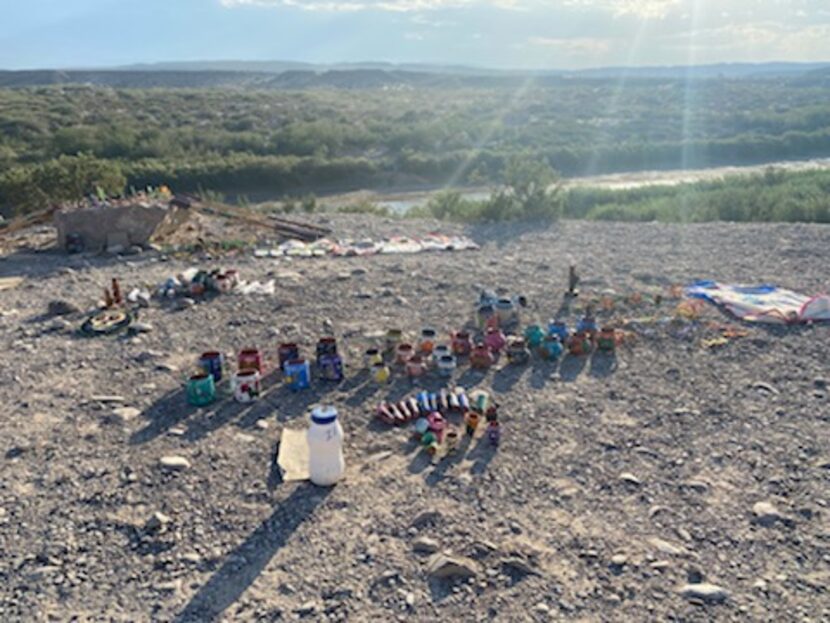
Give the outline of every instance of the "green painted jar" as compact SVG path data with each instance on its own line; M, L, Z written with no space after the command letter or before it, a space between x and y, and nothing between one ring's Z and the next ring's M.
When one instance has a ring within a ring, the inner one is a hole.
M188 403L194 406L205 406L213 402L216 397L215 385L213 376L203 372L192 374L188 381L186 391Z
M533 324L526 327L524 334L525 339L529 348L536 349L542 345L545 337L545 331L538 325Z

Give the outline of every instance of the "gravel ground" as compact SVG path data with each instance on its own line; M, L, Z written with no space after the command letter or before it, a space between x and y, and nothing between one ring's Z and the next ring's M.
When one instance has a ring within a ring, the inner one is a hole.
M520 224L467 230L484 246L479 252L351 259L279 260L225 259L249 279L277 278L275 296L222 296L181 311L155 303L140 316L153 330L134 337L81 338L73 333L82 316L45 318L48 301L61 298L84 309L93 305L112 276L127 286L156 282L193 264L148 253L128 258L88 258L19 252L0 260L0 275L27 275L24 285L0 293L0 339L6 363L0 370L0 616L3 621L415 620L584 621L830 621L830 399L830 327L772 328L746 326L750 334L716 350L700 347L708 329L692 326L681 336L645 323L615 358L599 356L491 370L486 376L460 369L459 383L492 390L502 405L503 441L497 450L476 439L454 459L432 464L402 429L388 429L371 420L373 403L411 390L400 376L388 387L377 389L352 365L345 383L295 395L276 384L252 407L225 400L203 410L186 406L181 381L199 351L258 345L273 357L279 341L296 338L308 354L329 322L351 362L356 363L373 333L397 325L413 334L428 323L446 332L468 323L479 289L490 286L529 297L525 318L546 322L561 305L569 257L578 263L584 290L655 291L698 278L777 283L803 292L830 291L830 227L806 225L638 225L568 222L546 228ZM339 406L346 435L347 479L329 491L281 480L272 463L282 425L299 426L310 405L322 401ZM437 223L342 217L327 221L342 236L430 231ZM435 551L460 557L456 571L472 577L441 579L427 569ZM170 455L186 458L189 468L163 469L159 459ZM624 306L613 312L618 319L654 313ZM97 395L119 395L124 402L102 402ZM709 319L725 322L729 319L711 309Z

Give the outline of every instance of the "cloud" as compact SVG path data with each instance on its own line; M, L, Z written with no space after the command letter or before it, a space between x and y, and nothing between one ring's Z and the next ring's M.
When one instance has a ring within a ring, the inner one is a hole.
M536 36L529 39L529 43L534 46L547 48L569 57L600 57L608 53L611 48L611 42L607 39L602 39L585 37L565 38L541 37Z
M618 16L631 15L647 19L663 18L671 8L681 3L682 0L219 0L222 5L229 8L244 6L259 6L292 7L310 11L349 12L374 10L400 12L432 11L442 9L453 9L476 6L481 7L493 7L505 10L523 11L578 8L603 11Z

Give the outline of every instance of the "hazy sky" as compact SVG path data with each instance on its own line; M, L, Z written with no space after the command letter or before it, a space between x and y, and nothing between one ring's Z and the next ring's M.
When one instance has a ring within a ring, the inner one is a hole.
M830 61L830 0L0 0L0 68L101 66L171 60L295 60L327 62L371 60L467 64L496 67L569 68L631 64L641 65L783 60L794 61Z

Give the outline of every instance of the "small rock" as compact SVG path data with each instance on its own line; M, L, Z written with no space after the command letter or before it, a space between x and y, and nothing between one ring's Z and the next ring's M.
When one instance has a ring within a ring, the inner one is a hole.
M59 316L75 314L80 312L80 309L72 303L64 300L53 300L48 303L47 311L47 315L52 316Z
M445 579L450 578L462 578L475 577L481 572L477 562L469 558L441 553L436 553L430 560L427 567L427 571L429 575L435 578Z
M132 256L134 255L138 255L144 252L144 248L139 245L133 245L124 251L124 254Z
M759 391L773 395L777 395L780 393L778 389L767 383L758 381L752 384L753 389L759 390Z
M425 536L414 539L412 544L413 550L418 553L431 554L435 553L440 549L440 545L436 540Z
M408 592L405 597L405 602L408 608L413 608L416 602L416 597L414 593L410 592Z
M254 442L256 438L254 436L244 433L236 433L234 439L239 442L246 443L250 443Z
M824 390L828 388L828 380L823 378L816 378L813 382L815 388L820 390Z
M656 537L648 538L648 542L656 549L662 553L675 556L681 555L685 553L684 549L662 539Z
M761 525L769 527L779 521L785 521L785 517L772 503L763 501L753 505L752 511L755 521Z
M313 601L309 601L304 603L293 611L302 617L313 615L317 610L317 605Z
M707 603L720 603L724 601L728 598L729 594L725 588L709 583L701 583L697 584L687 584L681 587L678 592L684 597L691 600L698 600Z
M128 407L120 407L113 409L112 414L114 415L123 421L129 421L137 417L141 414L141 410L134 407Z
M762 578L760 578L753 582L752 587L759 590L764 591L768 590L767 589L767 581Z
M337 274L336 279L339 281L346 281L352 278L352 273L348 272L341 272Z
M830 571L820 571L816 572L808 573L799 577L801 581L812 588L821 591L830 592Z
M684 483L684 487L692 490L698 493L703 494L707 493L709 489L709 484L702 480L689 480Z
M618 480L624 483L635 486L640 486L641 482L637 477L632 474L628 472L623 472L618 476Z
M158 532L164 529L172 521L170 517L160 512L155 512L147 521L144 526L146 531L151 532Z
M269 422L265 419L261 419L256 421L255 425L257 429L263 430L267 430L270 426Z
M129 331L136 334L143 333L148 333L153 332L154 328L152 324L141 322L134 322L129 326Z
M177 300L176 305L176 309L181 311L182 310L186 310L196 305L196 301L193 299L188 297L184 297Z
M661 560L650 563L650 567L654 570L660 572L666 571L672 567L672 563L667 560Z
M162 468L172 471L180 471L188 469L190 467L190 463L186 458L175 455L169 455L161 458L159 463Z
M359 276L367 274L367 269L361 267L357 267L352 270L351 273L354 276Z
M534 606L535 611L544 614L551 612L549 606L543 602L539 602Z
M616 554L611 559L611 564L617 567L621 567L625 565L627 561L627 556L623 554Z
M93 395L90 400L94 402L107 403L123 403L127 401L123 396L117 395Z
M120 244L111 244L106 249L106 253L112 255L116 255L124 253L125 249L125 246Z

